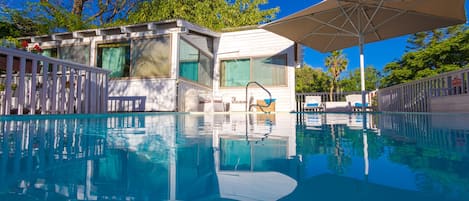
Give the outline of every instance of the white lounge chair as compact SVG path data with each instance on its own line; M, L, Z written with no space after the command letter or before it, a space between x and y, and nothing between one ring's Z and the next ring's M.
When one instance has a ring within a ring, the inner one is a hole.
M323 111L324 109L323 105L321 101L321 96L306 96L305 99L304 107L304 111Z
M353 111L361 111L362 107L362 96L359 94L351 94L353 95L348 95L346 96L346 100ZM370 109L371 107L368 100L368 95L366 95L365 100L366 100L365 105L365 110Z

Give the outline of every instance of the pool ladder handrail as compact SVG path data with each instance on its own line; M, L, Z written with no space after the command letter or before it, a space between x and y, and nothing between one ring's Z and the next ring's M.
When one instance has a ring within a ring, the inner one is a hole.
M262 85L256 81L251 81L247 83L245 89L246 97L245 95L246 101L246 112L248 112L250 111L252 106L257 106L261 108L265 108L270 107L271 104L273 99L271 93ZM268 93L270 101L266 104L268 105L251 104L250 103L248 100L248 89L250 84L255 84L261 88Z
M261 142L268 138L270 134L271 134L273 129L272 120L269 119L268 126L269 124L269 128L268 132L264 133L261 133L262 137L258 140L249 140L250 132L249 133L250 127L248 126L254 126L254 124L251 124L252 120L251 118L252 118L251 114L246 113L245 116L245 135L245 139L248 145L252 143L250 142L255 142L253 143L258 144L258 142Z

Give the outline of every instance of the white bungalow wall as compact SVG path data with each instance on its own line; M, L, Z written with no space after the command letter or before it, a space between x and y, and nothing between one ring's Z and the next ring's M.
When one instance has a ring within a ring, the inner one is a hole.
M223 96L226 101L230 102L233 96L236 98L236 102L245 101L246 97L245 87L220 87L220 64L222 60L238 58L259 57L265 57L284 54L287 54L287 86L264 86L272 93L272 98L276 99L275 111L285 111L289 112L295 110L295 68L297 65L295 52L297 47L293 41L262 29L254 29L243 31L222 33L219 43L218 52L216 56L215 69L214 91L215 95ZM268 98L268 94L257 86L251 85L248 92L248 97L252 97L256 100ZM245 103L231 103L230 111L245 111Z
M169 35L171 48L170 59L171 70L169 78L128 78L110 79L108 89L109 97L108 111L112 112L123 111L177 111L177 100L178 46L179 34L185 31L184 27L191 24L185 21L175 20L177 21L167 21L168 27L163 27L166 26L165 22L159 23L155 26L160 26L163 28L149 31L135 32L131 32L132 25L128 27L112 28L111 29L122 30L126 33L117 34L113 33L106 33L106 29L100 29L80 31L69 33L62 33L49 36L43 36L31 37L31 45L37 44L44 49L57 48L60 55L60 47L81 44L89 45L89 62L85 65L96 66L98 44L105 43L111 43L129 41L136 38L152 38L164 35ZM96 33L89 36L81 36L83 32ZM174 22L179 27L174 27ZM198 27L192 26L190 27L195 29ZM66 34L68 37L61 37ZM150 22L148 26L153 25ZM74 37L70 38L71 34Z
M39 44L43 49L54 48L75 44L90 44L89 66L96 66L97 44L109 42L127 41L132 38L153 37L160 35L170 35L171 45L171 76L167 78L126 78L109 80L109 111L200 111L214 111L205 105L201 109L199 101L200 95L209 95L222 96L225 103L231 102L233 96L238 101L245 101L245 87L228 88L220 87L220 61L228 59L264 57L287 54L287 69L286 74L287 86L265 86L272 94L272 98L276 98L276 111L295 111L295 72L296 61L302 59L296 59L298 51L294 42L270 32L260 29L256 29L218 34L184 21L177 20L173 22L155 24L149 23L148 27L159 26L163 29L138 32L131 32L136 27L143 25L131 25L127 27L120 27L121 33L113 34L110 30L115 31L119 28L88 30L45 36L31 37L31 44ZM214 41L213 49L214 53L214 74L213 89L200 86L197 84L179 79L178 71L178 45L181 35L191 31L213 37ZM255 100L269 98L266 93L253 85L248 92ZM245 104L232 104L229 111L245 111ZM134 106L135 100L144 101L144 108L140 105Z

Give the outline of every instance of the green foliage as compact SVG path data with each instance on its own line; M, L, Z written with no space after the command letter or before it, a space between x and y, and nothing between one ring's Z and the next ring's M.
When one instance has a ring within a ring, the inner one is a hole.
M20 48L20 41L17 39L11 36L5 36L7 37L3 37L0 41L0 47L15 48Z
M73 31L85 29L92 27L89 21L85 20L82 20L82 16L76 15L69 11L69 8L56 5L52 4L48 2L42 2L35 4L31 4L30 9L41 11L35 13L35 18L37 19L37 23L41 25L41 31L46 33L61 31Z
M296 87L295 88L297 93L318 92L326 92L329 88L330 83L332 79L332 78L320 69L314 69L311 67L307 65L303 65L302 67L295 70L296 83Z
M250 25L256 25L263 22L267 22L273 20L276 13L280 10L277 8L262 10L258 6L268 3L268 0L236 0L232 1L220 0L188 0L184 1L176 0L151 0L140 4L137 9L129 14L128 19L118 22L120 24L130 24L146 22L157 21L172 19L183 19L208 28L214 30L220 30L224 28L245 26Z
M278 12L279 8L261 10L259 6L267 4L268 0L186 0L182 1L178 0L136 0L86 1L63 1L42 0L31 2L19 9L1 8L0 11L6 14L4 19L0 20L1 36L26 36L48 34L55 32L72 31L98 27L140 23L173 19L184 19L202 26L215 30L220 30L224 28L245 26L248 25L255 25L273 20Z
M11 88L14 92L17 88L17 84L16 83L12 83L11 86ZM4 83L0 83L0 91L4 91L5 89L5 84Z
M4 38L8 36L12 37L16 37L20 36L20 30L19 30L12 24L8 22L0 22L0 38Z
M358 68L351 72L350 72L348 76L339 81L338 85L339 85L342 91L350 92L355 91L361 91L361 80L360 69ZM379 82L380 78L380 74L378 70L372 66L369 66L365 68L365 90L370 91L375 90Z
M0 20L0 38L4 38L9 37L15 38L23 36L29 36L41 34L39 31L41 27L36 23L31 18L27 17L29 12L28 10L17 10L6 8L2 8L0 11L8 14L1 17Z
M21 26L25 28L31 27L33 30L25 33L21 33L20 36L25 36L47 34L54 32L72 31L79 30L101 26L119 19L126 17L129 12L134 9L137 4L141 2L146 2L146 0L114 0L104 1L74 0L70 1L48 0L42 0L38 1L28 1L22 8L0 8L5 17L1 21L7 22L11 21L14 26L18 27L26 23L30 26ZM25 20L23 22L18 22L14 20L16 18Z
M442 73L469 67L469 30L467 30L465 26L457 26L446 29L446 35L442 36L443 31L433 31L430 35L435 36L431 39L424 39L428 42L422 47L414 51L405 53L400 60L387 64L384 69L386 76L382 81L382 86L390 86L411 81L422 78L436 75Z

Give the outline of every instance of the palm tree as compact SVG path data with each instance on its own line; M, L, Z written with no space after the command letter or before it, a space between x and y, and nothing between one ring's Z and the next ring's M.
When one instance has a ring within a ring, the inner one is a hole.
M330 53L332 54L327 57L325 61L325 65L330 73L333 79L331 83L329 97L330 95L330 101L333 101L333 94L334 90L337 85L338 78L341 72L345 70L348 64L348 60L343 53L341 49L337 51L333 51Z

